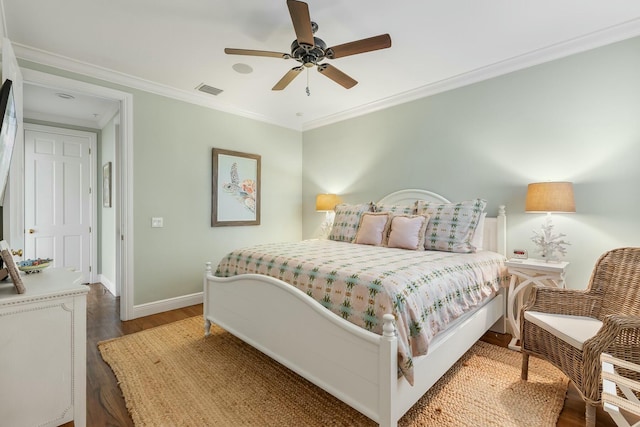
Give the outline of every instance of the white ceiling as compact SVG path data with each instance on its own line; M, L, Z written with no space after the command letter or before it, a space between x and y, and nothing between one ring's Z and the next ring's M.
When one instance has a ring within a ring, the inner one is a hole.
M312 68L308 75L311 96L306 95L307 76L304 71L283 91L275 92L270 89L297 61L272 58L226 55L222 49L228 47L287 52L295 36L285 0L108 0L1 0L5 35L13 42L18 57L97 77L295 129L308 129L338 120L484 79L620 40L640 35L640 2L625 0L432 0L409 1L355 0L308 0L311 19L319 24L317 35L330 46L386 33L391 35L392 48L327 61L360 82L348 91ZM222 89L219 96L203 94L194 89L202 83ZM246 75L233 70L233 64L248 64L254 71ZM98 114L91 106L84 108L83 113ZM36 110L33 101L27 100L27 108ZM55 114L64 112L59 105Z

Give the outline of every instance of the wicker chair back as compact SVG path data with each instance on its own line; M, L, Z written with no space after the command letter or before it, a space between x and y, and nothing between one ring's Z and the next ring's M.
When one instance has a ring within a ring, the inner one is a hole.
M640 248L621 248L612 250L601 257L596 265L591 281L591 289L602 294L600 310L595 314L598 319L603 320L605 316L613 314L622 314L640 316Z

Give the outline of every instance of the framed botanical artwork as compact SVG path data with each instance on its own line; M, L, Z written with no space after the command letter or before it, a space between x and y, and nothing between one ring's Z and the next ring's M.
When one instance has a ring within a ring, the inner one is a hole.
M102 186L103 194L103 207L112 207L112 162L107 162L103 167L103 188Z
M21 294L25 293L26 290L21 278L19 271L16 265L10 250L8 243L5 241L0 241L0 255L5 266L17 292L17 293Z
M226 226L260 225L260 190L261 156L223 149L213 148L212 155L212 202L211 227Z

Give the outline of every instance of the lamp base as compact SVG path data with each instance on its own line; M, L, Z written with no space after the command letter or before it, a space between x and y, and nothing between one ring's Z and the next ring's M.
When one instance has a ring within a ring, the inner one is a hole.
M559 254L563 256L566 255L566 246L571 244L563 239L566 235L562 233L554 234L553 231L554 226L552 222L550 213L548 213L545 221L541 227L541 232L534 231L534 235L531 239L536 246L537 251L546 262L559 262L558 255Z
M327 211L324 220L320 226L319 235L318 233L318 238L323 239L328 239L331 232L335 216L335 211Z

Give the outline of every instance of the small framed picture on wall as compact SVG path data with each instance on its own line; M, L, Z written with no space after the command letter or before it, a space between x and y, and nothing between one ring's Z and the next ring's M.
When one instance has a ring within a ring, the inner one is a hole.
M230 226L260 225L260 190L261 156L257 155L222 149L213 148L212 155L212 204L211 227Z
M102 188L103 192L103 207L112 207L112 162L107 162L103 167L103 184Z

